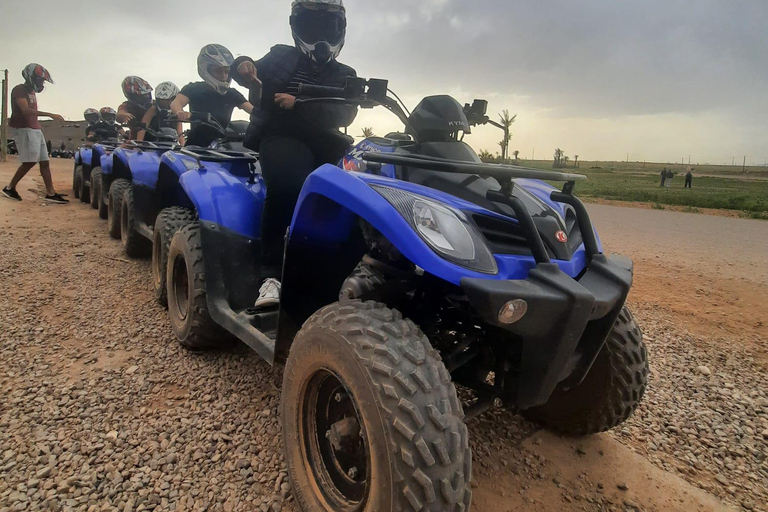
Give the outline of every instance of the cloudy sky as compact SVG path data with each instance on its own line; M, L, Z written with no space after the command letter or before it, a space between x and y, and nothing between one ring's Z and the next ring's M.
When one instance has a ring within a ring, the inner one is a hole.
M505 108L518 115L511 146L524 156L549 157L556 146L583 159L674 161L684 158L699 163L729 163L746 155L748 164L763 164L768 156L768 0L347 0L349 26L347 44L340 60L356 68L360 76L386 78L411 108L427 94L451 94L463 103L478 97L488 99L492 113ZM290 43L289 0L233 0L169 2L129 2L78 0L3 0L0 21L0 68L10 69L12 86L21 81L20 70L30 61L46 65L57 83L40 96L40 108L80 120L85 107L116 106L123 100L119 85L124 75L141 75L153 84L170 79L180 86L197 79L195 60L201 46L213 42L224 44L236 55L263 56L273 44ZM386 111L365 111L358 117L354 130L371 125L379 135L399 127ZM466 140L477 149L498 150L496 129L480 128Z

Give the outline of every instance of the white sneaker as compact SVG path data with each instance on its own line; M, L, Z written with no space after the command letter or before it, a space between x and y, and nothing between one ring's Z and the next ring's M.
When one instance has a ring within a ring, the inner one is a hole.
M255 308L266 308L279 305L280 301L281 283L277 279L271 278L266 278L259 291L259 296L255 304Z

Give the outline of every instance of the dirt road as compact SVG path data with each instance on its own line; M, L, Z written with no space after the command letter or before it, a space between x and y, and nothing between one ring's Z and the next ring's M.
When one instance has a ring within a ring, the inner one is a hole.
M22 203L0 201L0 396L0 510L189 510L258 511L294 510L282 458L278 417L280 370L271 368L245 349L200 355L183 351L174 340L165 313L152 299L148 261L127 260L94 211L83 203L47 207L39 198L40 176L21 182ZM651 382L644 404L627 424L611 433L578 440L556 437L505 411L496 410L470 423L474 462L474 510L508 512L515 510L724 510L735 507L764 511L768 496L768 381L765 356L768 341L758 309L766 297L765 237L768 223L691 215L598 206L590 207L607 248L633 256L637 263L637 283L630 301L645 334L652 363ZM61 191L70 187L72 161L55 160L55 180ZM14 164L0 164L0 183L7 182Z

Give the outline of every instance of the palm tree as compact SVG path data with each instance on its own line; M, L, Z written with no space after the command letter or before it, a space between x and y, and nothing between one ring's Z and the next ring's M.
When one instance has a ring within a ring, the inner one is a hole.
M500 122L505 134L503 140L499 142L502 152L501 154L502 160L506 160L508 156L508 147L512 137L511 131L510 130L513 123L515 122L517 115L510 116L509 110L505 109L499 114Z
M518 161L519 153L520 153L519 150L517 150L513 152L513 155L516 163Z
M563 163L564 155L564 151L557 147L554 153L554 168L558 168L562 167Z
M372 127L365 127L361 129L363 134L362 137L365 139L374 137L375 135Z
M488 163L493 162L494 156L487 150L481 150L479 154L480 160L486 163Z

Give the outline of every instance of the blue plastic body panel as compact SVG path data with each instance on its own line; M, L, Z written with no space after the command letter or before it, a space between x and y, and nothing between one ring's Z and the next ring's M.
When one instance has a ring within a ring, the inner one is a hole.
M132 151L127 156L128 164L134 184L152 189L156 188L158 177L162 154L166 151Z
M136 150L131 150L124 148L118 148L110 155L114 159L118 159L125 168L129 168L129 154L136 152ZM114 170L114 161L111 161L108 166L102 164L102 175L111 175Z
M358 144L342 159L340 167L347 171L362 172L366 172L366 165L362 158L363 154L367 152L378 153L393 153L398 149L394 146L385 146L377 144L369 140L364 140ZM378 173L383 176L392 178L396 178L396 169L394 165L390 164L384 164Z
M429 273L457 285L466 277L502 280L507 279L525 279L529 271L537 265L531 256L495 255L499 269L496 275L478 273L445 260L428 246L393 206L368 185L375 184L396 188L427 197L466 212L473 212L494 216L498 215L483 208L445 193L418 185L388 178L361 173L347 172L333 165L325 165L310 175L302 190L291 226L291 239L308 240L321 240L327 243L343 243L348 237L357 216L366 220L396 246L405 257ZM582 246L571 261L553 260L568 276L575 277L585 268L586 259ZM321 204L325 210L322 215L317 215L317 209L323 197L329 199L340 206L330 209L328 204Z
M102 158L108 153L101 144L97 144L92 147L92 155L91 160L93 168L101 166Z
M181 175L179 181L182 188L193 204L201 221L207 221L224 227L236 233L252 239L259 239L261 232L261 220L266 188L260 173L255 176L254 183L250 183L247 171L232 168L248 164L243 161L229 163L205 162L201 169L195 163L193 169ZM174 158L194 162L195 160L185 155L174 154Z
M112 170L113 154L110 153L102 156L100 160L101 164L102 171L102 175L106 174L111 176Z
M92 160L92 148L82 147L78 152L79 159L79 163L84 166L91 166Z

